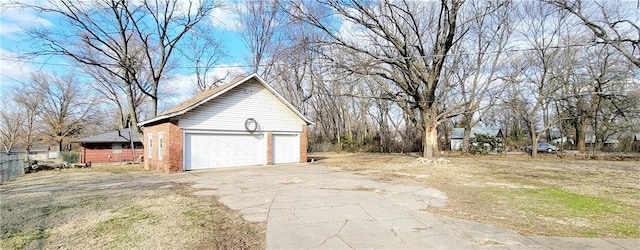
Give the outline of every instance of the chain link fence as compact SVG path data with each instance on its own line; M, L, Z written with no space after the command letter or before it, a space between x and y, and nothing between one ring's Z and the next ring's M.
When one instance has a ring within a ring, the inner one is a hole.
M26 154L0 154L0 184L3 184L25 174L25 169L28 165Z

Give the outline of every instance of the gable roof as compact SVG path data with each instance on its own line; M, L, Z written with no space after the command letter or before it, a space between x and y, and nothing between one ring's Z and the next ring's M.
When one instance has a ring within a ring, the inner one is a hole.
M181 110L186 109L211 96L231 88L235 84L239 82L244 79L242 77L238 77L225 84L216 87L199 93L193 97L161 113L160 116L169 114L181 111Z
M475 138L475 134L484 134L495 137L498 136L501 130L500 128L488 127L484 127L476 126L471 129L470 139L471 138ZM450 139L463 139L464 137L464 128L453 128Z
M36 142L30 146L30 152L45 152L50 150L50 145L46 143ZM26 152L26 147L25 145L20 143L16 143L16 145L15 143L9 152L16 153Z
M314 124L309 119L305 117L291 104L287 101L270 86L260 77L255 73L243 78L237 78L228 83L212 89L203 92L187 100L186 101L163 112L159 115L149 120L138 123L138 126L143 126L147 124L181 115L217 97L242 84L252 79L255 79L269 91L279 100L282 102L301 119L308 124Z
M134 142L140 142L139 138L137 137L136 133L132 132L131 134L129 130L116 130L112 131L75 140L72 142L85 143L106 143L121 142L126 143L130 142L129 135L130 135Z

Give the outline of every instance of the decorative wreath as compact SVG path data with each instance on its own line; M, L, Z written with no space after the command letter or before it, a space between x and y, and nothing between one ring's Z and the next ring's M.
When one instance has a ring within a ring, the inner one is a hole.
M253 133L256 131L257 131L258 125L255 119L253 118L249 118L245 120L245 128L248 132Z

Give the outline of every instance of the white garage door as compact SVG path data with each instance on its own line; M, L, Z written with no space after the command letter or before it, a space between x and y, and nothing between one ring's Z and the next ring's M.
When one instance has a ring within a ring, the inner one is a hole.
M299 148L300 146L300 142L297 134L272 134L272 151L273 153L272 160L274 164L283 163L290 163L299 161L300 152Z
M256 135L220 134L197 134L187 133L185 136L185 170L190 170L238 166L261 165L266 164L266 154L264 136L260 134Z

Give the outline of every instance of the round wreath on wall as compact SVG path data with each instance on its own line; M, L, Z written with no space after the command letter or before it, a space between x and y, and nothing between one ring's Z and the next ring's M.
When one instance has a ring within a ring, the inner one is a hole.
M255 119L253 118L249 118L245 120L245 128L248 132L253 133L256 131L257 131L258 125Z

